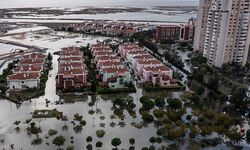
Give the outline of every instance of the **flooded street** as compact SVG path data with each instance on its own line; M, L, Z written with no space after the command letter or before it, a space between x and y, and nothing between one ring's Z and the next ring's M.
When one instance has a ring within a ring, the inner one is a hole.
M21 150L29 150L33 149L40 150L53 150L57 148L52 142L54 137L48 137L48 129L53 129L58 131L56 136L61 135L65 136L66 141L63 147L65 149L72 144L76 150L84 150L87 144L86 139L89 135L93 137L93 145L100 140L103 144L102 149L108 150L112 149L111 140L116 137L121 138L122 144L118 147L126 150L130 146L129 141L130 138L136 138L135 149L138 150L143 147L148 147L152 145L149 141L149 137L160 137L156 134L158 127L153 123L146 123L143 121L139 112L141 105L139 98L144 95L154 98L161 96L166 99L171 97L180 98L182 91L176 91L167 90L163 91L146 92L138 85L136 86L137 92L135 93L125 93L101 95L89 95L75 96L71 95L59 97L56 92L56 83L55 79L57 74L58 66L58 61L59 55L55 55L54 52L58 52L61 48L71 46L85 46L88 44L94 44L98 41L102 41L110 37L104 37L70 33L64 32L58 32L50 30L44 30L33 32L29 32L31 30L42 29L44 28L38 26L32 29L26 28L10 31L10 33L28 32L23 34L18 34L2 37L0 39L26 44L31 44L36 46L48 48L47 53L53 54L53 70L50 71L48 81L46 82L45 95L38 98L32 99L32 102L24 102L20 107L4 99L0 99L0 139L4 139L4 143L0 143L0 148L10 149L10 145L14 144L15 149ZM40 110L42 109L56 109L68 117L68 121L64 122L55 118L32 119L37 125L42 128L42 133L38 135L43 141L37 144L31 142L38 137L34 135L28 135L26 128L30 125L23 123L28 119L32 118L32 112L35 110ZM114 112L112 100L117 97L128 97L128 95L132 97L136 105L135 109L136 117L131 116L126 109L123 112L125 116L123 120L117 117L113 117ZM72 121L75 113L83 114L83 118L86 122L86 126L83 126L81 131L74 129L76 121ZM155 148L159 148L163 145L166 146L174 142L166 140L161 144L154 143ZM101 129L104 130L105 134L103 138L98 138L96 135L96 131ZM179 51L179 55L182 57L183 61L187 59L188 53ZM15 131L16 125L12 124L16 121L21 121L20 126L20 131ZM225 143L216 146L217 149L226 149L227 147ZM8 52L6 46L12 49L17 48L14 46L3 44L2 47ZM62 100L66 102L61 105L57 105L58 100ZM189 143L187 142L179 147L185 149ZM96 99L95 105L90 107L89 103ZM247 150L248 146L244 141L241 145ZM190 66L185 62L185 69L190 70ZM192 114L191 108L187 108L187 114ZM7 62L0 70L1 72L8 64ZM249 128L246 121L244 124L245 128ZM218 135L214 133L210 137L217 137ZM111 38L111 39L120 41L118 38ZM46 106L46 99L50 102ZM183 82L187 80L185 75ZM135 124L141 126L135 128Z
M138 149L144 146L148 146L152 145L148 141L150 137L155 136L157 128L155 128L153 123L147 124L141 129L131 126L132 122L140 123L143 122L139 113L139 109L141 106L139 99L142 95L148 95L152 97L155 97L160 95L166 97L178 97L180 92L168 92L166 91L153 93L153 92L148 93L143 91L141 88L138 88L137 93L128 94L104 95L97 95L97 101L95 106L91 107L87 104L91 101L92 96L79 96L75 98L72 96L68 97L72 103L66 103L62 105L55 105L55 101L59 100L59 96L56 94L55 87L55 78L57 74L58 64L57 59L60 57L57 55L53 55L53 69L50 73L51 75L46 84L45 95L35 99L32 99L32 102L25 102L19 107L12 103L4 99L0 100L0 138L5 138L5 144L0 143L0 147L4 147L7 149L10 144L14 144L15 149L19 149L54 150L56 147L52 144L51 139L46 139L45 137L49 129L53 129L57 130L59 135L63 135L66 139L65 147L73 144L70 144L70 139L72 135L74 138L74 145L76 149L84 149L87 144L85 138L90 135L93 137L93 142L102 141L103 143L103 149L112 149L110 142L115 137L121 138L122 142L120 148L128 148L129 144L128 139L134 137L136 140L135 148ZM16 37L20 35L0 38L26 44L30 44L31 40L33 45L46 47L49 48L48 52L53 53L60 50L60 48L74 45L78 46L96 43L97 40L102 41L108 37L83 36L79 34L68 34L61 32L53 32L48 35L44 34L37 34L29 33L21 39ZM27 135L26 131L27 125L22 123L19 126L21 130L20 132L16 132L14 122L19 119L22 122L32 117L30 113L38 109L55 109L63 112L63 114L68 116L69 121L65 123L64 122L56 119L33 119L33 121L37 122L42 129L42 133L39 135L43 140L42 144L35 146L31 144L32 140L36 138L33 134L33 136ZM132 96L136 105L136 118L131 117L127 111L124 111L125 117L124 121L118 118L112 120L110 117L113 113L111 100L115 97L122 96ZM75 113L80 113L85 121L88 123L83 128L81 134L74 131L71 122ZM102 129L106 131L104 138L97 138L95 134L97 129ZM68 125L68 130L62 130L64 124ZM47 108L45 100L47 98L50 102ZM94 115L89 114L90 109L95 111ZM124 122L126 124L122 126L118 125ZM115 124L115 126L110 126L111 122ZM101 116L106 118L104 120L100 119ZM62 36L67 36L70 38L63 38ZM78 102L73 102L76 98ZM102 123L102 127L100 127L100 123ZM51 37L52 33L54 36ZM76 42L81 41L82 43ZM104 122L105 128L103 125Z

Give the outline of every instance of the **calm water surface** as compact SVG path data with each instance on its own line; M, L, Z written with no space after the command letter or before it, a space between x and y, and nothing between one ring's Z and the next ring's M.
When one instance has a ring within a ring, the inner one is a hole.
M108 7L123 6L142 7L163 6L198 6L198 0L148 0L2 0L1 3L0 8L6 8L27 7L75 7L84 6L103 7Z

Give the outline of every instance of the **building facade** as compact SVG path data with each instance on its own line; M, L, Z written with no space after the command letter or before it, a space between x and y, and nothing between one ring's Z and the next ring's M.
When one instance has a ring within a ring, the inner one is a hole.
M91 51L94 58L94 63L95 61L96 68L100 76L100 78L102 82L100 83L99 81L99 85L101 85L107 87L111 89L117 89L124 88L126 87L126 83L129 83L131 80L131 78L129 70L125 65L121 57L115 52L111 49L109 45L105 45L95 44L97 45L92 45Z
M194 37L194 36L196 21L194 18L190 18L192 19L189 19L188 23L186 24L166 25L162 25L157 27L155 36L155 40L159 42L165 42L163 41L169 42L167 41L180 42L188 42L193 41Z
M33 54L24 55L16 66L16 67L12 69L12 74L7 77L7 83L10 90L22 90L28 88L38 88L40 84L40 78L42 74L42 72L46 67L46 61L47 55L45 55L38 53L31 53Z
M207 26L208 15L212 2L212 0L200 0L199 4L198 17L196 24L194 40L194 49L195 51L199 51L203 52L205 37L206 30Z
M173 71L162 63L162 62L157 59L144 49L139 47L140 46L134 43L124 43L119 46L119 52L122 56L125 61L125 62L129 67L131 71L134 75L139 81L140 82L146 85L155 86L165 87L173 85L177 85L176 84L175 80L173 80Z
M56 90L59 91L71 89L80 89L88 87L92 85L88 82L87 81L87 72L83 57L79 47L66 47L68 48L63 48L60 53L60 56L58 68L58 73L56 79Z
M200 25L202 26L206 26L205 39L199 38L201 45L205 45L200 49L203 50L203 56L208 59L208 63L217 67L221 67L225 63L237 62L243 66L246 64L249 49L250 39L250 18L249 20L250 14L250 0L212 0L210 8L208 14L207 21ZM198 48L195 45L197 41L196 41L193 48ZM204 33L201 30L200 33ZM199 27L196 28L199 29Z

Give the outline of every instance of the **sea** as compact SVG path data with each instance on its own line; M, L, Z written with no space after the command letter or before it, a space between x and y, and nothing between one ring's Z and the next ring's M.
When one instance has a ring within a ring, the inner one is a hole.
M199 2L199 0L1 0L1 3L0 8L12 8L33 7L78 7L82 6L87 7L85 6L96 7L116 7L120 6L131 7L140 7L144 8L156 6L198 6Z

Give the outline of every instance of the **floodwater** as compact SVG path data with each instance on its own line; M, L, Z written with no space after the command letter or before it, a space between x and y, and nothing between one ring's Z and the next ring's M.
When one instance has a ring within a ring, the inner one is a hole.
M75 20L80 19L87 19L106 20L111 20L134 21L141 22L139 21L150 22L166 22L164 23L172 22L177 23L182 22L184 23L188 21L188 19L193 18L191 17L196 18L196 16L197 16L195 11L193 12L186 13L184 12L176 14L171 15L167 14L156 13L146 12L142 11L144 12L129 12L119 13L99 14L78 14L70 15L50 16L52 15L44 16L20 16L16 16L15 18L11 18L17 22L23 20L27 20L33 21L37 20L42 19L46 22L46 18L60 19L64 19L63 21L68 19L74 22ZM3 21L8 21L12 19L0 19ZM14 19L17 18L19 19Z
M41 7L49 7L56 10L66 9L77 10L92 7L106 8L109 7L115 8L128 7L145 8L145 10L140 12L131 12L113 13L89 14L77 14L53 15L49 14L37 15L38 14L27 15L28 11L10 12L13 13L18 13L19 15L8 18L7 16L0 19L0 22L36 22L39 20L39 22L46 22L51 21L45 18L56 19L62 19L66 21L69 19L69 22L76 22L77 19L89 19L112 20L133 21L140 22L140 21L152 23L152 22L176 23L185 23L192 17L197 18L197 13L195 10L187 12L177 7L181 6L198 6L198 0L153 0L155 1L147 0L102 0L101 2L98 0L76 0L72 1L68 0L45 0L41 1L31 0L9 0L1 3L0 8L20 8L28 7L26 8ZM164 9L165 6L175 6L177 10L170 10ZM62 22L62 20L50 20L53 22ZM163 7L162 9L157 6Z
M93 147L97 141L103 142L103 149L107 150L112 148L111 141L114 137L119 137L122 141L120 148L128 148L129 144L128 140L132 137L136 139L135 149L140 149L142 147L151 145L148 141L150 137L155 136L157 128L155 128L153 123L145 125L142 129L138 129L130 125L133 122L140 123L142 120L139 114L138 110L141 106L138 99L143 95L147 95L154 97L161 95L165 97L178 97L180 92L169 92L165 91L161 92L151 93L144 92L142 89L138 88L137 93L117 95L97 95L97 104L93 107L89 107L88 104L91 100L91 96L70 97L71 100L77 99L82 101L69 103L61 105L55 105L55 101L59 100L59 96L56 94L55 87L55 78L57 73L58 61L57 63L58 55L53 55L53 69L50 73L51 75L46 84L45 95L32 100L32 102L26 102L19 107L12 103L4 99L0 100L0 138L5 140L4 144L0 142L0 148L8 149L10 144L14 144L15 149L29 150L33 149L40 150L53 150L57 148L52 143L53 138L46 139L45 137L49 129L54 129L66 138L65 148L70 145L74 145L77 150L85 149L87 144L85 138L90 135L93 137ZM84 36L77 34L69 34L62 32L52 32L48 34L35 34L29 33L21 39L15 36L11 37L1 37L4 39L20 42L26 44L32 43L32 45L47 47L50 49L47 51L52 53L60 50L60 48L73 45L78 46L85 45L88 43L96 43L97 39L101 41L108 38L106 37ZM31 112L37 109L53 109L54 107L69 117L69 121L65 123L68 126L68 130L62 132L62 128L65 124L63 121L59 121L55 119L37 119L33 120L41 127L43 132L39 135L43 140L42 144L35 146L31 145L31 141L37 137L35 136L28 136L25 130L27 125L22 123L18 126L22 129L17 133L13 124L17 120L24 122L26 119L31 118ZM110 119L110 115L113 114L111 99L117 96L129 96L129 95L133 97L137 106L136 109L137 118L131 117L128 112L124 111L126 118L122 121L119 119ZM80 113L87 122L87 124L79 134L74 132L73 125L69 122L73 120L73 115L76 113ZM103 138L97 138L95 131L102 128L106 132ZM95 113L91 116L88 112L92 110L100 109L102 113ZM124 127L118 126L119 122L125 122L126 124ZM74 144L69 143L72 135L74 138ZM47 108L45 99L49 99L50 103ZM111 122L115 122L116 126L112 127L110 125ZM104 123L106 127L100 127L100 123ZM99 119L100 116L105 116L104 120ZM62 38L61 36L69 37L67 38ZM168 142L164 142L165 146ZM156 145L154 146L158 147L161 145ZM82 43L76 42L81 41Z
M139 7L143 7L162 6L198 6L198 4L199 0L153 0L155 1L149 0L83 0L73 0L75 1L69 0L44 0L40 1L34 0L9 0L7 1L2 1L0 7L1 8L10 8L31 7L77 7L82 6L103 7L111 7L120 6Z
M20 49L24 50L27 49L22 47L10 45L8 44L4 44L0 43L0 54L9 53L16 49Z
M67 99L71 100L72 102L61 105L55 105L55 102L60 99L55 90L55 79L57 72L58 63L57 60L59 56L53 54L53 69L50 73L51 75L46 84L45 95L38 98L33 99L32 102L26 102L19 107L9 101L2 99L0 101L0 141L4 138L4 143L0 143L0 148L9 149L11 144L14 144L15 149L30 150L55 150L57 147L52 144L53 136L47 139L45 138L49 129L54 129L58 131L58 135L62 135L66 138L66 142L63 147L65 150L67 146L72 145L78 150L84 150L87 144L86 139L87 136L93 136L93 143L94 148L97 141L101 141L104 146L100 149L108 150L112 149L111 140L116 137L121 138L122 144L118 147L121 149L126 149L130 146L129 142L129 138L136 138L135 147L136 150L146 146L150 146L149 138L153 136L157 137L156 133L157 127L152 123L146 124L140 129L131 126L131 122L141 123L142 121L141 117L138 111L141 106L138 99L143 95L147 95L151 97L162 96L166 98L171 97L179 97L182 92L176 91L172 91L146 92L137 86L137 92L129 94L96 95L97 102L95 106L91 107L87 104L91 101L92 97L87 95L78 97L70 96ZM28 33L21 38L17 38L18 36L1 37L0 39L15 41L26 44L30 44L49 48L48 52L52 53L60 50L60 48L73 45L78 46L96 43L97 40L102 41L109 37L88 36L77 34L71 34L63 32L52 32L42 34L36 33ZM32 145L31 141L36 138L35 134L31 136L26 133L27 124L23 124L24 120L31 118L31 112L38 109L53 109L55 108L65 114L70 119L66 123L55 119L33 119L42 129L42 133L38 135L44 140L40 145ZM118 118L112 120L109 116L113 113L111 100L117 96L132 96L136 105L135 111L137 116L135 119L129 115L127 111L124 111L125 117L124 121ZM74 113L80 113L86 121L87 123L81 132L74 132L72 122ZM23 121L19 126L22 130L20 132L16 132L13 123L17 120ZM98 138L95 131L100 129L106 130L103 138ZM154 144L158 148L162 145L168 146L172 141L165 141L161 144ZM228 149L224 143L214 149ZM89 110L95 110L100 109L99 113L96 112L92 115L89 114ZM244 149L248 149L248 145L246 143L242 143ZM51 101L50 102L47 108L46 105L45 98ZM68 126L68 130L62 130L62 128L65 124ZM126 126L119 126L120 122L124 122ZM115 123L115 126L111 128L110 123ZM72 135L74 143L70 143L71 139ZM187 112L190 114L191 110L187 108ZM185 143L182 148L187 146L188 142ZM105 116L104 120L100 119L101 116ZM105 124L105 126L100 126L101 122Z

